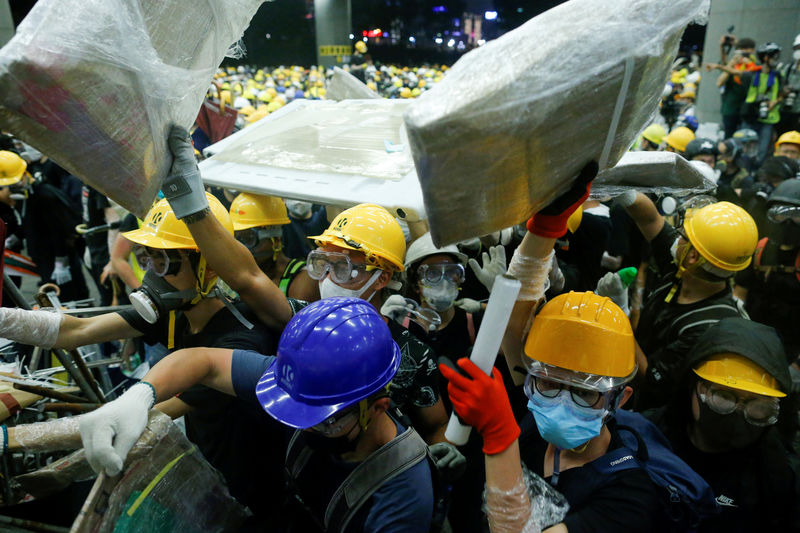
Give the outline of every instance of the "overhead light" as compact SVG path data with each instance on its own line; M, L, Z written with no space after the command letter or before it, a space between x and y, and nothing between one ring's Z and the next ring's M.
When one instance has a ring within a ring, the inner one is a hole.
M477 45L480 46L484 45L486 41L484 39L480 39L477 41Z
M447 46L452 48L455 44L455 40L454 39L450 39L447 44Z
M354 34L350 33L349 35L349 39L352 40L354 39Z
M438 37L436 38L435 39L435 43L438 44L442 44L443 40L442 38Z
M485 20L493 20L497 19L498 14L497 11L485 11L484 16Z
M414 36L411 36L408 38L409 42L414 43L416 42L416 40Z

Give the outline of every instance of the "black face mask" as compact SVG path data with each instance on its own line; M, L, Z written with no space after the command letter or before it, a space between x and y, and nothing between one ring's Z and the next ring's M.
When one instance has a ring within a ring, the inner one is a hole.
M698 431L702 434L704 441L714 448L719 450L738 449L745 448L760 438L766 428L752 425L745 420L743 413L738 411L725 415L719 414L710 409L703 401L698 398L699 410L699 419L696 423Z
M771 241L780 244L796 246L800 245L800 226L790 221L786 221L781 223L777 223L767 220L767 226L766 231L767 235Z
M134 308L145 321L152 324L173 310L184 310L191 307L191 301L196 297L198 293L196 288L180 291L163 278L148 270L143 278L141 287L130 294L129 298Z
M313 431L306 432L304 436L305 442L312 450L339 456L349 452L353 452L357 448L358 438L347 439L352 430L346 435L335 437L327 437L317 432Z

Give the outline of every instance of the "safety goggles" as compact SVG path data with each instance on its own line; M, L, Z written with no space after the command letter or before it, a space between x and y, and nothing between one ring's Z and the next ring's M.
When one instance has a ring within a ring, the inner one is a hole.
M705 385L706 392L698 392L698 397L714 412L721 415L728 415L737 410L742 411L746 421L752 425L762 427L772 425L777 421L780 409L777 398L757 398L743 399L739 398L736 393L728 389L721 388L714 385Z
M537 392L543 397L551 399L555 398L560 394L562 390L568 390L571 398L574 403L580 407L587 408L594 408L606 396L608 396L610 391L605 393L599 391L570 386L564 384L528 374L524 384L524 392L529 399Z
M363 264L354 264L347 253L314 250L307 255L306 269L309 276L315 280L322 280L328 272L333 283L342 284L348 284L364 272L375 270L379 267Z
M781 223L790 221L800 226L800 206L782 205L776 205L771 207L767 211L767 216L770 221L776 223Z
M442 322L441 318L438 312L433 309L423 307L413 299L409 298L405 298L410 320L414 321L424 329L432 331L438 328Z
M463 265L451 263L434 263L432 264L423 264L417 270L418 277L421 282L428 284L436 284L444 280L448 280L458 284L464 283L465 277L465 270Z
M312 430L326 436L335 436L340 434L346 430L352 430L354 426L359 420L360 404L356 404L339 412L338 412L319 423L311 427Z
M273 238L281 237L281 232L280 228L268 227L259 227L235 231L235 238L241 243L249 249L255 249L260 243Z
M152 272L156 275L162 277L166 275L174 275L179 271L182 260L180 254L177 250L166 250L144 246L140 246L134 252L137 261L139 265L143 270Z

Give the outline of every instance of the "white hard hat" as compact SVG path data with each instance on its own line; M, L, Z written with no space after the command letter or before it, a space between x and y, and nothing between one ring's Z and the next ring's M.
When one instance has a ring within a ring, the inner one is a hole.
M464 264L467 260L467 256L459 251L456 245L452 244L439 248L433 244L430 232L428 232L410 244L406 252L404 264L407 270L415 263L429 256L439 254L448 254L454 256L460 264Z
M793 43L793 47L797 47L800 46L800 34L798 34L795 38Z

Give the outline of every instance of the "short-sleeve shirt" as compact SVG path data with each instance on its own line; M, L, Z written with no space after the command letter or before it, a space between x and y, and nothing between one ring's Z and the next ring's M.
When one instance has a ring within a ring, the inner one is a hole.
M653 483L646 472L641 469L624 470L610 474L607 481L598 486L596 477L601 474L589 464L560 472L556 489L565 496L571 507L563 521L570 533L639 532L648 533L654 530L661 503L658 487ZM528 469L544 478L544 458L548 444L540 435L532 416L529 412L520 424L522 431L519 442L521 457ZM612 451L622 446L622 441L612 429L608 452ZM585 487L593 487L590 492Z
M431 473L427 461L422 461L381 486L361 508L348 528L347 532L382 533L416 533L429 531L433 508L433 489ZM321 517L333 493L359 463L346 462L330 454L314 453L304 472L313 472L314 484L299 482L305 490L301 494L304 502ZM238 398L259 406L255 393L256 384L275 359L252 351L236 350L233 355L231 374L234 389ZM296 516L294 522L295 530L312 533L320 529L306 516ZM406 429L400 424L395 422L399 435ZM263 410L262 416L270 418Z

